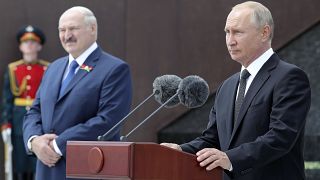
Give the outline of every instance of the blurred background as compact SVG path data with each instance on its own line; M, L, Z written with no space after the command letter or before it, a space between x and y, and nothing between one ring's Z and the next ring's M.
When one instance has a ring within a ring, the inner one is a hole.
M65 1L23 0L0 1L0 21L1 25L0 42L0 86L2 90L3 77L7 64L21 58L16 39L16 32L24 25L30 24L41 28L46 35L47 40L39 57L51 61L66 54L60 44L58 36L58 20L61 14L70 7L79 5L87 7L95 13L98 21L98 44L106 51L126 61L131 67L134 93L132 107L134 107L152 93L152 83L155 78L164 74L175 74L183 78L189 75L199 75L209 83L211 93L205 105L196 109L190 109L180 106L170 109L163 109L137 130L127 139L131 141L166 142L182 143L190 140L199 135L206 126L210 109L213 103L215 91L219 84L230 75L240 70L240 65L231 59L226 49L224 28L226 18L232 6L245 1L233 0L112 0L69 0ZM269 8L275 21L275 33L273 41L273 48L283 59L300 67L308 74L312 88L312 104L306 126L305 152L306 168L308 179L320 179L320 156L318 152L320 148L320 77L320 0L314 0L299 1L295 0L282 0L272 1L259 1ZM153 99L128 119L122 130L123 136L127 133L159 106ZM3 179L3 144L0 140L0 179Z

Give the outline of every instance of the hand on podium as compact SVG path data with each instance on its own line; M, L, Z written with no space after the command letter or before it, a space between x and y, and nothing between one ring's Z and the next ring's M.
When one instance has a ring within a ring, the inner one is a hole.
M206 170L209 171L217 167L221 167L222 168L230 171L232 170L232 166L230 161L226 153L214 148L206 148L201 150L196 153L197 159L201 167L206 167ZM181 147L177 144L173 143L162 143L159 145L161 145L174 149L182 151Z
M200 162L200 166L202 167L206 167L206 170L209 171L217 167L221 167L222 168L230 171L232 170L232 166L230 161L226 153L214 148L206 148L201 150L196 153L197 157L197 161Z
M160 145L168 147L174 149L182 151L181 147L177 144L173 143L161 143Z

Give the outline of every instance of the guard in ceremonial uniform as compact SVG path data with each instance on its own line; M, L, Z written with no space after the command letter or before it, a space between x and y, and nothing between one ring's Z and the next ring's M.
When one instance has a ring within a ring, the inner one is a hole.
M7 140L11 138L13 150L12 152L13 166L13 179L18 180L31 180L35 171L36 161L36 157L27 155L24 149L22 127L24 115L31 105L35 96L43 75L49 63L38 58L38 54L41 49L45 41L45 37L41 30L33 26L29 25L29 26L24 27L18 32L17 37L19 44L19 48L22 53L22 59L11 63L8 65L8 69L4 77L4 81L2 103L2 113L0 121L1 123L2 136L5 143L9 143Z

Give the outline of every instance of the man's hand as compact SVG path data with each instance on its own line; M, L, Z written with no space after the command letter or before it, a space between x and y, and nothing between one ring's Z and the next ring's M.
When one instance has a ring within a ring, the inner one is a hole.
M53 134L43 134L45 135L35 137L31 142L32 148L32 150L40 161L46 165L50 167L54 166L56 162L60 159L60 155L55 152L50 146L51 141L57 137L57 135Z
M231 163L226 153L214 148L206 148L201 150L196 153L198 162L200 162L200 166L202 167L206 166L206 170L209 171L219 166L223 168L223 169L230 170L231 166Z
M1 134L2 134L2 138L4 143L6 144L10 143L9 144L13 143L11 141L11 132L12 132L11 128L4 128L6 129L2 129Z
M161 145L174 149L182 151L181 147L177 144L171 143L162 143L159 145Z

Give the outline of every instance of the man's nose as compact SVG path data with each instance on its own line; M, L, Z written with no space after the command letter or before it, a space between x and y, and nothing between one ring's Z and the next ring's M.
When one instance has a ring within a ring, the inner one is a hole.
M72 38L72 32L70 30L66 30L65 35L64 33L64 37L66 40L70 38L71 36Z
M226 42L228 46L232 46L236 45L236 41L233 35L229 35L226 40Z

